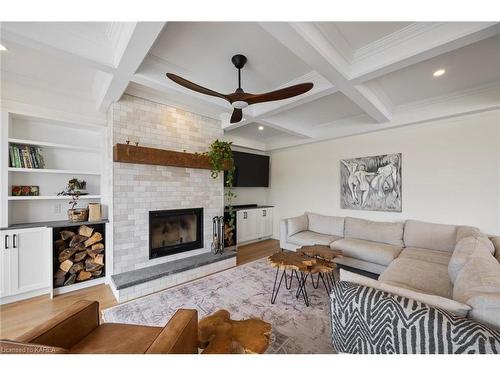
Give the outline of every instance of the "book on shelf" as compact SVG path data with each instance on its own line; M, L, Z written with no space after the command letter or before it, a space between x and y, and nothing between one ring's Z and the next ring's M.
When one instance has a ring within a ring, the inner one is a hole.
M9 151L10 167L19 168L23 168L40 169L44 168L44 161L41 148L35 146L15 144L9 144Z

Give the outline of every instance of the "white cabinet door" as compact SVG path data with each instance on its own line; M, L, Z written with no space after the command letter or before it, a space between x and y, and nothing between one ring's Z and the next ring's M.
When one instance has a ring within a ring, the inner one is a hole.
M268 237L272 235L272 208L257 209L257 226L258 224L257 238Z
M243 210L237 212L237 242L240 243L250 241L259 238L257 234L258 230L257 219L258 219L257 210Z
M236 214L236 219L237 243L240 243L245 241L246 232L245 221L245 215L243 211L237 211Z
M10 276L11 270L10 263L10 251L12 244L12 233L9 231L0 231L0 288L0 298L9 295L10 291Z
M48 233L51 229L43 228L35 228L33 229L24 229L16 231L11 231L11 248L7 250L10 256L10 289L9 294L13 295L27 292L47 287L51 285L50 280L51 263L50 241Z
M271 208L265 208L263 214L263 237L267 237L272 236L273 232L273 209Z

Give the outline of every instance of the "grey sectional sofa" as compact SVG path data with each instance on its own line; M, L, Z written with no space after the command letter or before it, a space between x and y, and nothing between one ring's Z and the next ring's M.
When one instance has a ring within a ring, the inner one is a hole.
M438 353L453 352L500 352L500 237L488 237L476 228L468 226L436 224L412 220L396 223L372 221L348 217L333 217L308 212L300 216L282 220L280 224L280 244L283 249L294 250L303 245L323 244L342 251L345 257L338 259L339 264L378 274L378 281L342 270L340 280L332 294L333 343L337 350L347 352L420 352ZM385 323L392 322L386 327L403 327L383 334L379 331L378 319ZM378 342L381 333L385 341ZM450 334L449 329L461 335ZM359 323L361 318L365 319L364 324ZM351 336L347 332L358 332ZM469 341L468 335L475 338ZM386 310L379 307L386 305ZM365 342L358 337L365 337Z

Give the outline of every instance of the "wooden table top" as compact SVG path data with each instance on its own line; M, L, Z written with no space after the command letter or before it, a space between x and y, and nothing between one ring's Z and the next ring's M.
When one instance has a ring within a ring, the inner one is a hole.
M331 261L338 257L342 257L342 251L332 249L328 246L324 245L315 245L311 246L303 246L296 251L306 255L310 257L318 257L327 260Z
M268 257L269 263L274 267L281 267L285 269L293 270L310 273L319 273L332 272L336 267L335 263L332 262L327 259L322 259L314 257L301 251L294 252L292 251L280 251ZM317 253L315 256L319 256Z

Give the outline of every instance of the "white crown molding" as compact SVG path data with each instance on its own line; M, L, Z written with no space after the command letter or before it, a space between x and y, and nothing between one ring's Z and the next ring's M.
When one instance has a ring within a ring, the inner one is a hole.
M8 46L11 45L15 45L34 50L50 58L58 60L63 60L71 64L75 64L84 68L95 69L107 73L114 73L116 69L112 64L107 62L90 58L65 50L28 38L14 32L4 29L3 24L0 36L2 43Z
M47 107L30 104L19 101L6 99L2 98L0 107L4 111L15 114L43 119L69 123L86 127L107 127L107 121L106 114L100 113L96 113L93 115L70 112Z
M406 43L422 34L427 33L446 23L444 22L415 22L401 29L387 35L360 48L354 51L353 56L354 61L358 62L366 58L369 58L382 52Z
M484 112L500 110L500 85L493 84L482 87L431 99L426 104L422 101L406 106L397 107L392 121L384 124L376 124L366 116L358 116L341 120L315 127L316 133L314 139L302 139L271 142L267 143L267 150L273 150L298 146L306 144L328 140L348 137L402 127L474 114Z
M427 108L444 103L452 102L461 99L471 97L485 97L489 93L496 93L500 92L500 81L474 87L459 91L415 101L396 106L394 111L401 112L408 112ZM498 98L500 106L500 94Z
M416 23L390 35L366 47L361 57L355 58L351 68L349 79L356 83L362 83L403 68L482 40L500 33L500 23L488 22L440 22L438 23Z
M2 82L7 82L11 83L28 88L33 88L39 90L43 90L62 97L75 99L76 100L89 101L90 92L83 93L83 92L75 90L71 88L64 89L62 88L57 88L49 81L44 80L36 78L31 76L20 74L10 71L2 70L1 73Z

